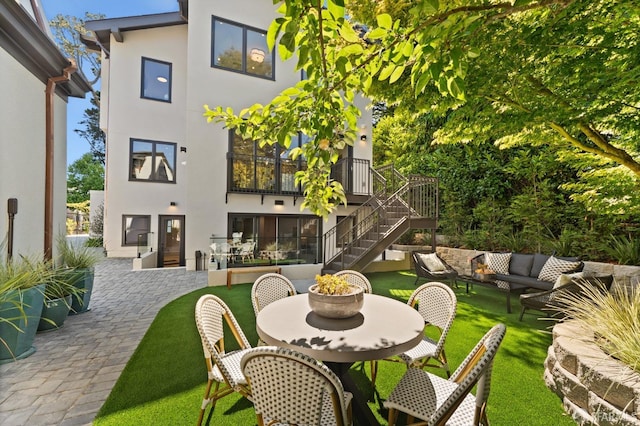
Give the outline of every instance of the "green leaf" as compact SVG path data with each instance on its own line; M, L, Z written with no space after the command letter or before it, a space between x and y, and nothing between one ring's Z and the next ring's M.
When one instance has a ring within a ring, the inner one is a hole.
M415 85L415 94L417 95L423 92L427 84L431 79L431 75L427 72L423 72L419 77Z
M388 32L388 31L382 28L378 27L369 32L366 37L371 40L380 39L386 36Z
M349 21L345 21L341 27L340 30L340 34L347 42L352 43L359 43L361 39L359 35L355 32L351 25Z
M345 16L344 1L338 0L329 0L327 3L327 8L330 13L334 18L336 20Z
M405 69L405 66L398 66L393 72L390 77L389 82L390 84L393 83L399 79L402 75Z
M382 81L388 78L394 71L396 67L394 63L390 63L381 71L378 77L379 80Z
M359 44L350 44L340 49L339 53L338 51L338 56L360 55L364 52L364 51L363 47Z
M469 48L467 52L467 56L470 58L476 58L480 56L480 51L478 48L472 47L470 48Z
M393 22L392 17L388 14L381 14L376 17L377 21L379 27L386 29L391 29Z
M425 8L428 12L434 13L438 11L439 9L439 1L437 0L426 0L424 4Z

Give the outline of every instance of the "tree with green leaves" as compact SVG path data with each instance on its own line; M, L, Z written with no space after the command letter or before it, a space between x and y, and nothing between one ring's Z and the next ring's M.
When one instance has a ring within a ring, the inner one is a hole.
M470 129L487 130L488 112L500 112L504 127L520 130L520 141L527 133L536 132L539 140L562 138L576 148L621 164L633 173L640 173L640 168L629 143L636 140L633 124L637 130L638 84L629 86L637 76L638 47L636 29L640 23L636 5L622 2L575 0L518 0L511 2L456 0L441 2L434 0L392 2L388 1L354 0L350 2L353 18L367 25L356 25L347 18L344 0L285 0L278 9L281 15L270 26L267 36L269 48L277 50L283 60L295 58L297 69L306 70L307 79L284 91L266 105L255 104L236 113L230 109L205 107L205 116L211 121L221 122L245 136L261 142L289 146L293 135L300 131L312 138L312 142L290 152L293 157L303 155L308 162L308 169L297 174L296 180L304 185L305 199L302 205L324 218L346 199L337 182L328 183L330 165L337 160L339 151L355 139L358 110L354 105L356 93L393 103L411 104L414 108L442 113L454 109L454 114L473 98L465 127L462 118L453 132L457 141L469 140L477 134ZM485 131L485 137L501 138L502 144L517 139L515 133L506 134ZM491 76L490 71L499 68L503 54L509 60L501 73ZM596 86L611 97L593 99ZM631 95L627 101L619 97L625 86ZM585 97L580 96L580 87L592 86ZM358 13L358 8L374 10L367 16ZM536 110L535 105L545 105L544 114ZM559 63L563 64L564 73L555 73ZM521 102L524 95L538 103ZM609 137L608 130L617 126L619 130ZM598 82L590 85L595 70ZM474 108L482 108L471 117Z
M85 153L82 157L77 160L68 167L67 178L67 203L81 203L90 199L89 190L100 190L104 189L104 167L99 161L95 159L91 153Z
M100 91L95 91L90 100L92 106L84 111L83 120L78 123L84 125L84 129L75 129L74 132L85 139L88 143L90 147L90 153L94 156L92 157L103 165L105 164L105 146L106 138L104 133L100 127L100 109L99 105L100 101Z

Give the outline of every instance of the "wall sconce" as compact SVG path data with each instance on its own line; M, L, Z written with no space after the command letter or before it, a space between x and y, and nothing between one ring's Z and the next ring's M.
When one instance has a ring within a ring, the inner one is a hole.
M174 201L171 201L170 204L170 206L175 206L178 204Z
M183 146L180 147L180 152L182 152L186 153L187 151L187 147Z
M362 142L366 142L367 140L367 136L366 134L362 134L360 137L360 139Z
M275 200L275 203L273 203L277 206L284 206L284 200Z

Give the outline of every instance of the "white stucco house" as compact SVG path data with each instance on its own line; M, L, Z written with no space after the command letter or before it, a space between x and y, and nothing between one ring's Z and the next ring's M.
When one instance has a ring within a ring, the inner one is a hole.
M91 87L83 76L61 52L52 39L48 24L39 0L0 0L0 110L0 203L2 214L0 222L0 239L4 242L2 257L10 251L14 258L19 255L32 256L44 254L45 258L55 257L55 237L66 234L66 165L67 105L69 97L84 97Z
M285 151L277 146L260 148L256 142L243 140L222 126L205 122L203 105L231 107L238 111L257 102L265 103L301 79L301 72L294 70L294 61L283 62L266 48L265 34L275 15L276 6L268 1L179 0L179 12L90 21L86 26L96 38L85 43L102 52L101 125L107 136L104 218L104 242L109 257L151 257L158 267L185 265L189 270L203 267L196 260L197 250L203 255L204 267L215 269L251 264L312 265L318 272L322 258L322 233L335 225L337 218L348 215L370 192L368 174L372 156L370 111L363 99L360 122L361 138L345 151L340 166L350 203L326 222L307 211L300 211L302 190L294 185L293 174L305 163L288 159Z

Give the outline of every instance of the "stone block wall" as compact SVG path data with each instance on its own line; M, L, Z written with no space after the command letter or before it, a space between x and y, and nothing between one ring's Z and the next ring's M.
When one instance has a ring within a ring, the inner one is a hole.
M630 369L625 365L603 353L593 340L593 333L582 327L575 320L556 324L553 329L553 344L549 347L545 365L544 377L547 386L562 399L565 410L581 425L609 425L640 426L640 374Z

